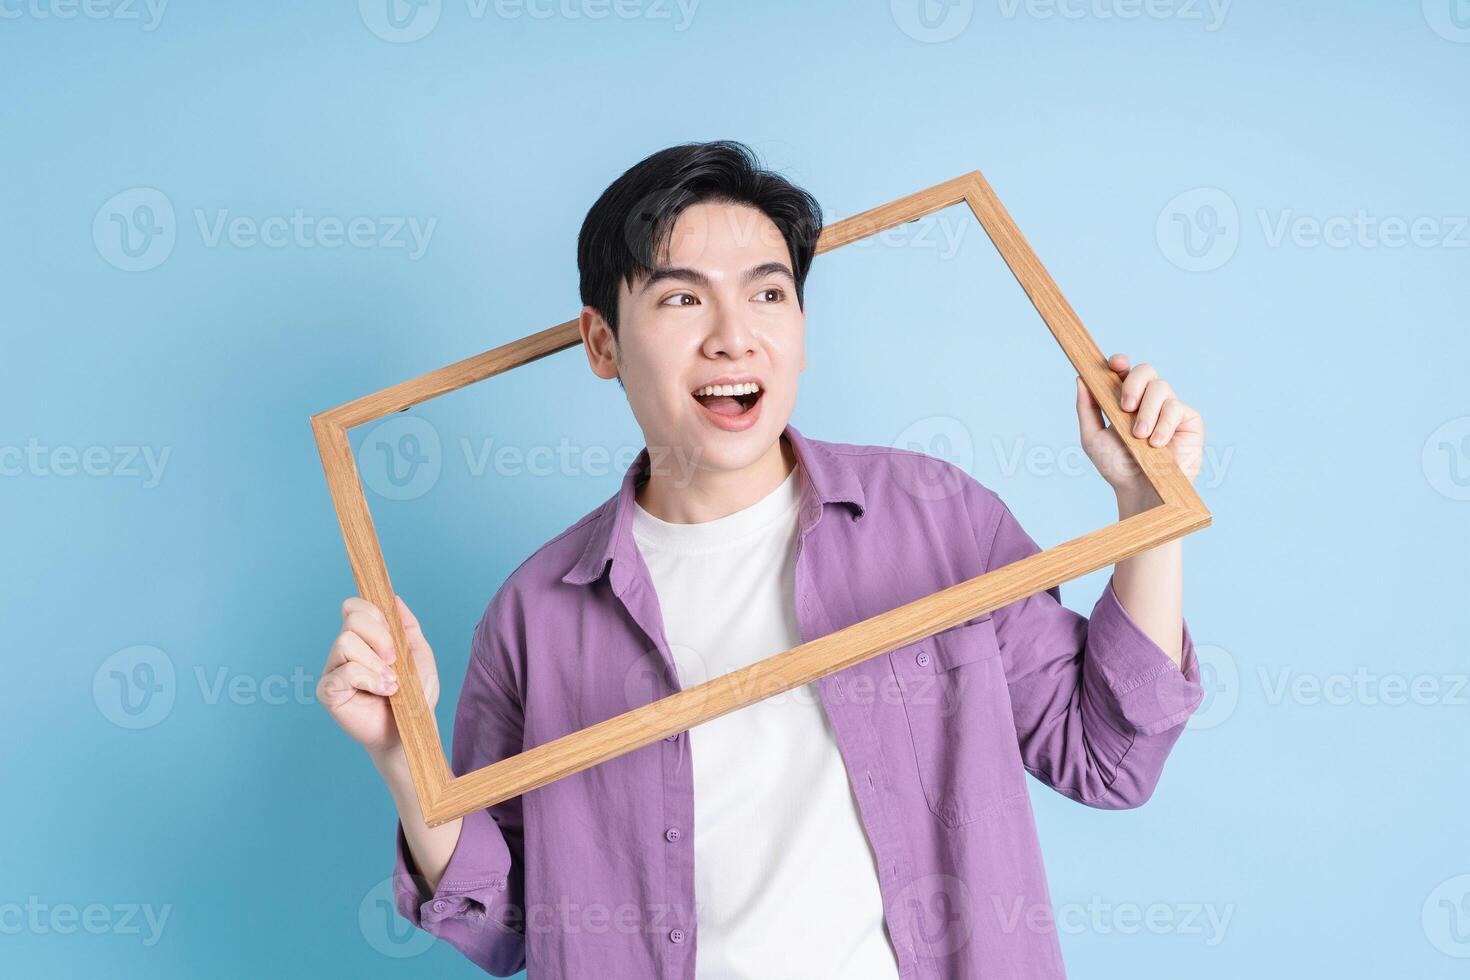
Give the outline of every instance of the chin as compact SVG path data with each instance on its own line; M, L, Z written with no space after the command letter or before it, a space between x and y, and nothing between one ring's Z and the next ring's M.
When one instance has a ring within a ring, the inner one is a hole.
M785 430L785 422L777 424L772 420L762 419L758 425L741 432L703 432L695 444L699 455L696 461L702 469L739 470L753 465L769 452Z

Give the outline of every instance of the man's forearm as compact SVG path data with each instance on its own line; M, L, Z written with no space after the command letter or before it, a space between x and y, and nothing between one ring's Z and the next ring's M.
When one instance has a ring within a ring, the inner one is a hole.
M400 747L385 757L373 757L373 761L388 787L397 807L407 843L418 872L425 879L430 895L436 891L459 840L463 818L456 818L437 827L429 827L424 820L403 749Z
M1183 632L1182 567L1182 541L1176 538L1118 563L1113 568L1113 587L1119 602L1144 632L1165 651L1177 666L1181 664ZM1119 520L1133 516L1156 505L1159 498L1137 499L1118 496Z

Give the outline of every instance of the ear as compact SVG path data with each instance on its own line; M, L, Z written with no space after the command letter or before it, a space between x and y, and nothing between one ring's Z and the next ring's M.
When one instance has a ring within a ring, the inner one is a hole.
M618 371L616 355L616 339L604 317L592 307L584 305L579 318L579 329L590 368L597 377L607 380L617 377Z

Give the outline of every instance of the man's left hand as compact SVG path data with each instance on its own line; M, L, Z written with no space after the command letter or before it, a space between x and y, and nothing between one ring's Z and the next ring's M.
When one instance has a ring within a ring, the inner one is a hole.
M1171 385L1149 364L1142 363L1130 369L1128 357L1120 352L1108 358L1107 364L1122 380L1120 399L1124 411L1135 412L1133 433L1153 446L1167 448L1186 477L1193 481L1199 472L1204 442L1203 420L1199 413L1177 397ZM1113 428L1106 425L1100 406L1078 377L1077 382L1077 408L1082 448L1121 500L1137 500L1156 496Z

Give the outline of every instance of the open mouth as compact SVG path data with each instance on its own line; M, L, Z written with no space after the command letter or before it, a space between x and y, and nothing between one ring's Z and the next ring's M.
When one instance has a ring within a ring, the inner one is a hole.
M752 382L742 384L705 386L692 392L693 397L709 412L715 415L730 419L738 418L749 413L765 393L759 384Z

